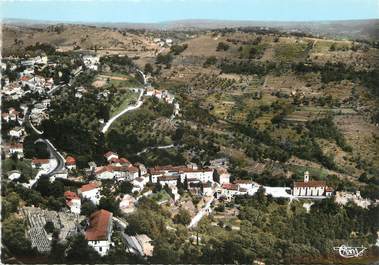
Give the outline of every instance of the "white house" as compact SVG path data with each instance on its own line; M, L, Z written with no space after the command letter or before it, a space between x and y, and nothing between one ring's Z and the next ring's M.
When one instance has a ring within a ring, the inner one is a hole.
M228 199L229 199L237 195L243 195L247 194L247 190L242 188L239 188L238 185L230 183L228 184L226 183L222 185L222 189L221 190L218 194L220 196L225 197Z
M95 170L95 174L96 178L101 180L108 179L113 179L115 178L115 174L112 166L100 166L102 167L97 167Z
M140 177L137 178L132 181L133 187L132 192L136 192L134 191L141 192L143 190L148 181L148 178Z
M23 149L23 145L18 143L14 144L12 144L9 146L9 150L8 152L9 156L14 155L12 154L16 154L18 159L22 158L24 156Z
M179 171L182 169L187 168L184 166L179 166L175 167L171 165L166 165L168 166L158 166L151 168L148 169L148 173L150 174L150 181L153 183L157 183L158 181L158 177L163 176L163 175L168 176L179 175Z
M158 182L163 186L168 185L169 187L171 186L175 186L176 188L177 182L179 178L178 176L161 176L159 177L158 178Z
M106 210L102 209L95 212L90 216L89 221L89 226L85 232L85 237L88 242L88 245L93 247L102 257L107 254L112 244L111 239L113 224L112 220L113 214Z
M31 164L32 166L32 168L37 168L35 169L41 168L45 170L48 170L49 168L49 163L50 163L49 159L33 159Z
M79 196L74 192L71 191L67 191L63 193L66 200L66 204L70 209L71 212L79 215L81 211L81 201Z
M78 193L84 200L84 198L88 199L94 203L96 205L98 205L100 200L100 190L98 186L94 183L84 184L79 190L78 188Z
M225 183L230 183L230 176L231 176L227 169L224 167L218 167L216 170L216 174L218 182L221 185Z
M67 169L70 170L75 170L76 168L76 160L75 158L71 156L67 156L65 160L65 164Z
M241 188L248 190L252 189L254 187L255 183L254 181L246 179L247 180L243 179L235 179L233 183L237 185L240 189Z
M135 163L135 165L139 170L139 174L140 178L142 176L144 176L148 173L146 168L145 165L144 165L141 163Z
M309 178L309 173L307 170L304 174L304 181L300 182L294 182L293 192L293 196L299 196L303 197L312 196L331 196L333 191L329 186L328 188L325 181L310 181Z
M135 209L135 204L136 200L133 196L126 194L125 196L124 194L120 201L119 206L120 210L124 213L129 214L127 213L132 213Z
M180 174L181 182L184 182L185 178L190 179L195 178L204 183L209 182L213 182L213 169L208 168L198 169L184 168L179 172Z
M84 56L83 57L83 61L86 67L92 70L93 70L97 71L98 69L100 58L101 57L96 56L86 55Z
M133 166L129 166L127 169L127 178L130 182L131 181L139 177L139 170L138 168Z
M19 179L21 176L21 172L18 170L13 170L11 171L10 171L6 174L8 175L8 179L12 181L15 180Z
M207 183L202 183L202 194L205 196L211 196L213 195L212 182L205 182Z
M104 156L107 160L108 162L115 158L117 159L119 158L118 154L115 153L111 151L107 152Z
M15 127L9 131L9 135L12 137L19 138L22 136L23 136L24 132L24 129L21 127Z

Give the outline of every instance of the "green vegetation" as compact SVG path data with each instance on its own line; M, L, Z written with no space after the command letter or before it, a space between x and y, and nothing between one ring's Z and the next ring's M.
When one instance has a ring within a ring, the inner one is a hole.
M312 45L312 43L295 43L287 44L281 43L276 45L274 49L275 57L277 60L287 62L295 62L299 60L303 60L307 57L308 52Z
M227 51L230 47L229 45L223 42L219 42L216 49L218 51Z
M124 72L128 73L134 70L136 67L132 59L127 56L110 55L108 56L104 56L100 58L100 61L101 65L108 65L110 68L112 72Z
M306 126L309 130L312 137L317 137L327 139L331 139L336 141L337 145L339 145L343 150L351 152L352 150L351 146L348 146L342 134L338 129L334 123L333 119L330 115L325 118L317 120L309 121Z
M212 65L215 65L217 62L217 58L213 56L209 57L208 57L205 62L204 61L203 67L208 67Z
M263 55L267 46L266 44L257 44L255 45L245 45L240 47L240 57L246 59L260 59Z
M34 177L38 170L37 169L33 169L31 165L31 160L27 159L24 159L20 160L15 157L11 157L13 158L3 160L2 162L2 166L3 174L8 172L9 171L14 170L18 170L21 172L21 176L19 180L17 181L23 182L27 182L30 178Z
M113 116L117 114L123 110L130 105L132 105L136 102L138 97L138 93L135 92L130 90L124 90L120 92L121 95L117 97L116 96L114 100L115 102L113 106L112 104L111 111L111 115L109 116Z
M184 45L174 45L170 47L170 52L174 54L174 55L178 55L184 51L186 48L187 50L188 45L186 44L182 44Z

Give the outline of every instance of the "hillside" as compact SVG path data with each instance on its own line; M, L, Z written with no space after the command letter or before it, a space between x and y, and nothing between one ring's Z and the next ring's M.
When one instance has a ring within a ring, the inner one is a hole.
M4 27L3 54L19 51L37 42L50 44L62 51L73 50L77 52L93 51L101 55L110 54L127 54L143 70L148 62L152 67L152 84L161 89L168 89L178 97L183 108L182 126L202 126L206 135L218 136L211 141L219 149L245 164L239 169L254 173L256 163L263 163L270 169L271 161L280 160L280 172L294 172L293 167L303 167L312 162L314 167L355 181L362 173L376 174L379 167L379 130L375 124L378 120L377 107L379 103L375 83L369 75L378 69L379 59L377 48L367 43L311 37L302 37L247 28L240 31L226 30L209 32L197 31L190 35L174 31L159 32L153 31L122 30L76 25L51 25L44 28L9 26ZM310 122L324 119L330 116L337 132L333 136L312 135ZM172 38L178 47L185 45L184 49L176 53L167 47L161 47L152 41L154 37ZM307 148L319 148L321 154L303 155ZM166 63L156 63L157 53L169 56ZM202 112L199 117L192 116L193 104L197 104ZM240 130L243 126L255 131L253 135ZM300 142L308 137L314 141L303 146ZM269 139L257 140L257 133L266 135ZM294 149L288 153L284 145L292 145ZM205 125L198 117L211 120ZM344 144L338 143L337 137L343 139ZM226 133L232 138L224 139ZM362 75L367 75L367 79L362 80Z

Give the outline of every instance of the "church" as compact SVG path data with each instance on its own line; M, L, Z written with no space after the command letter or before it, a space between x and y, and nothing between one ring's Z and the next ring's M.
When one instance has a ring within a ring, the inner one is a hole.
M325 181L315 181L309 180L309 173L307 170L304 174L304 181L294 182L293 192L293 196L305 197L309 197L326 196L328 197L332 195L333 189L327 186Z

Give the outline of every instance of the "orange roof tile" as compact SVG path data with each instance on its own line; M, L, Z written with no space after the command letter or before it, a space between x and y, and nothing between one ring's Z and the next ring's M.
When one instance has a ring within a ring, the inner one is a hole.
M112 221L112 213L106 210L102 209L100 210L95 212L90 216L89 220L90 224L85 233L85 236L86 240L93 241L97 240L95 241L107 240L108 238L108 234L110 233L109 229Z
M306 182L294 182L294 187L326 187L326 182L324 181L310 181Z
M76 159L75 158L71 156L67 156L65 160L66 160L66 164L69 165L75 165L76 163Z
M33 159L32 162L32 164L36 165L37 164L47 164L49 163L49 159Z
M88 183L90 184L86 184L82 186L81 185L80 191L83 192L89 191L95 189L99 187L94 183Z

